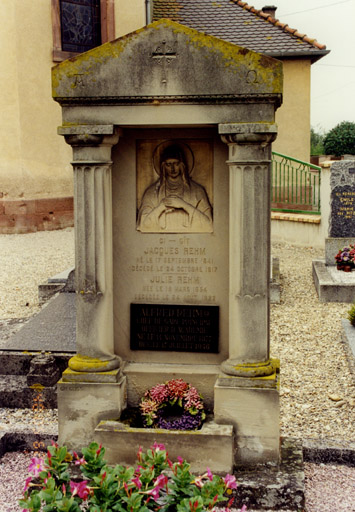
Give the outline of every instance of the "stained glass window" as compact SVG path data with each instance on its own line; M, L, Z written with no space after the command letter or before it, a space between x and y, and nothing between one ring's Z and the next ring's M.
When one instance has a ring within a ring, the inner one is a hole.
M61 35L62 43L62 51L77 52L84 52L101 44L100 6L100 0L60 0Z

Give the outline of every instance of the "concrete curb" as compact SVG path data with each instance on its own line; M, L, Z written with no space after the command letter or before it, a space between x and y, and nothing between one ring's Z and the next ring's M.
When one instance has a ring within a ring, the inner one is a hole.
M310 439L306 439L302 441L303 447L303 453L304 461L319 464L333 464L346 465L351 467L355 467L355 442L350 442L334 440Z
M302 440L303 450L303 457L305 462L311 462L319 464L335 464L346 465L351 467L355 467L355 442L349 442L336 440L308 439ZM15 451L43 449L50 445L52 440L57 441L58 436L53 434L45 433L23 432L7 432L0 434L0 458L7 452Z

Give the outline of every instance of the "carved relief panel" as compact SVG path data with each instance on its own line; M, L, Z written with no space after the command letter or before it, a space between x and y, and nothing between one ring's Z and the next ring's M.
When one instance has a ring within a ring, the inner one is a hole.
M213 233L213 148L212 141L206 140L189 140L176 139L172 140L137 140L137 162L136 173L137 193L136 197L137 213L137 231L149 233Z

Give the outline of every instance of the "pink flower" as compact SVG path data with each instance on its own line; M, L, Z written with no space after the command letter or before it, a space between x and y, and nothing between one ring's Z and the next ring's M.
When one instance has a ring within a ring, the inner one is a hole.
M159 404L153 400L151 399L147 399L143 401L142 401L139 407L140 407L142 414L146 415L148 414L152 414L152 417L155 417L154 412L158 410L159 406Z
M233 475L227 474L225 478L223 478L225 484L227 489L229 488L232 489L236 489L237 487L236 479L235 478Z
M152 447L154 450L156 452L160 450L161 451L165 451L166 449L164 444L160 444L156 442L155 441Z
M154 487L154 488L146 492L146 494L151 495L155 502L156 501L157 501L159 497L160 488L158 487Z
M166 486L168 482L168 477L165 475L160 474L156 479L154 483L154 486L157 487L162 488Z
M164 403L162 402L168 401L167 400L169 396L169 391L166 385L164 384L159 384L150 389L150 397L155 401L159 403Z
M142 485L142 483L140 479L139 480L139 476L135 476L137 477L131 479L132 483L134 483L138 489L141 489Z
M194 483L197 487L202 488L204 484L203 479L203 477L202 476L199 476L195 477L195 478L192 483Z
M171 380L166 383L166 385L169 391L170 396L173 397L183 397L184 394L188 387L188 384L182 379L174 379L176 380Z
M31 476L29 477L25 480L25 484L24 491L22 492L26 492L30 485L31 480L32 482L32 478Z
M209 467L207 467L207 476L211 482L213 479L213 475Z
M178 456L177 459L179 464L182 465L184 461L184 459L182 457Z
M143 451L142 446L140 446L138 451L137 454L137 458L140 463L142 459L142 453Z
M189 389L185 392L184 397L186 401L186 408L188 409L192 408L199 409L203 408L203 404L202 403L201 398L196 388L192 387L189 388L191 389Z
M247 508L245 504L244 504L240 510L240 512L246 512L247 510Z
M35 477L39 476L40 472L44 470L44 463L43 459L35 457L31 459L31 463L29 466L28 471L34 475Z
M75 462L75 465L81 465L79 466L87 464L86 459L85 461L84 457L80 457L82 458L78 458Z
M73 496L78 495L81 499L86 500L90 493L90 488L85 485L89 482L87 481L82 481L78 483L71 481L70 482L70 489Z

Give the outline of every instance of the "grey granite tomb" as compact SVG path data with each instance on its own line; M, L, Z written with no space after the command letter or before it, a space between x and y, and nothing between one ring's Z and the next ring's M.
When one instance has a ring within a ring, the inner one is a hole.
M335 260L335 256L338 251L349 244L355 244L355 160L349 160L335 161L331 167L330 183L331 191L330 199L331 211L329 221L329 236L325 241L325 260L315 260L312 265L313 269L313 275L315 286L321 302L355 302L355 271L347 273L337 269Z

